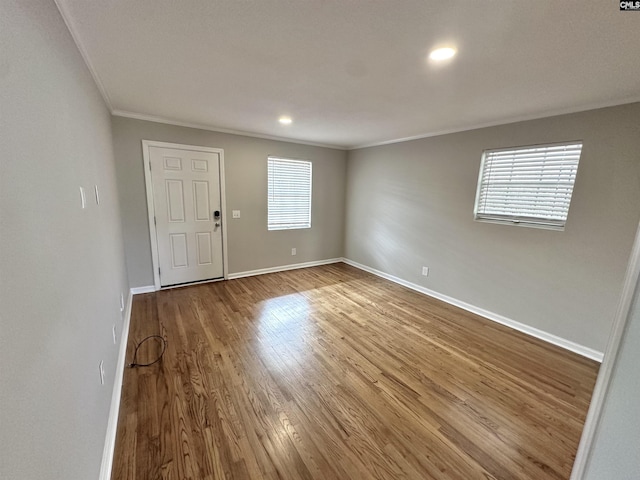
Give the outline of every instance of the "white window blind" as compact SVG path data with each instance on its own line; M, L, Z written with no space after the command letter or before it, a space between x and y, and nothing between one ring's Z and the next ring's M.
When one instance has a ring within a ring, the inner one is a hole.
M269 156L268 161L268 230L311 228L312 163L307 161L287 159Z
M563 230L566 222L582 148L582 142L567 143L492 150L486 150L483 154L474 213L477 220L533 226Z

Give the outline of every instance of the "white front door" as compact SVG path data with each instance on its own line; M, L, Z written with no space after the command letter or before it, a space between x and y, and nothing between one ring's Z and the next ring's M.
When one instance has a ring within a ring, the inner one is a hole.
M211 152L186 149L150 146L148 151L153 194L160 282L162 287L219 278L223 278L222 222L221 217L222 213L220 179L220 154Z

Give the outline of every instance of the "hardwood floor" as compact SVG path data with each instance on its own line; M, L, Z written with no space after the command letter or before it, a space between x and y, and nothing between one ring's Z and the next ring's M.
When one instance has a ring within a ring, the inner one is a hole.
M126 368L113 471L113 480L172 479L368 479L568 479L599 364L341 263L324 266L139 295L134 298L127 362L131 362L134 344L157 332L167 339L168 348L161 362L147 368ZM138 361L150 360L159 349L159 342L149 342L140 350Z

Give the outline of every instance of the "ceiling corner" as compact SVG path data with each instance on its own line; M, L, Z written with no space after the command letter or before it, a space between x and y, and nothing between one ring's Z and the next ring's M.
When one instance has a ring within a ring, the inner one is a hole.
M102 81L101 80L95 68L94 68L74 26L70 16L66 10L61 0L54 0L58 10L72 38L100 93L110 113L114 111L112 103Z

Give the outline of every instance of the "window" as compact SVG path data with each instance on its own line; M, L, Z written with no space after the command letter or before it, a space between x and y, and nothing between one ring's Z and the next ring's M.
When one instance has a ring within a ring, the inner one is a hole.
M483 152L474 212L476 220L563 230L567 217L582 147L582 142L569 143L490 150Z
M307 161L287 159L269 156L268 161L268 230L298 229L311 227L312 163Z

